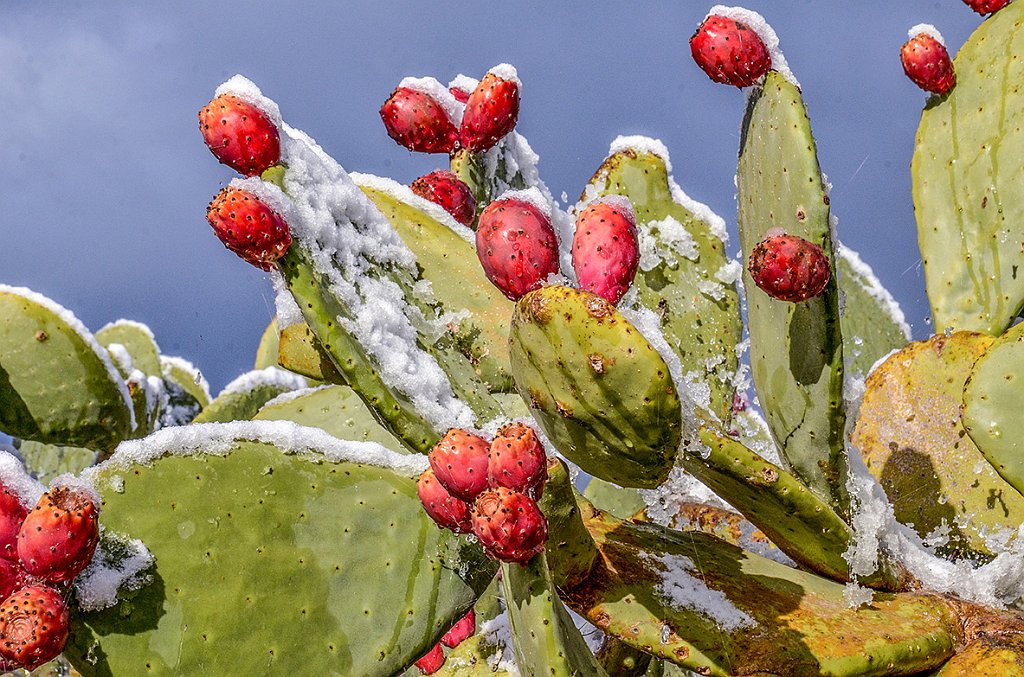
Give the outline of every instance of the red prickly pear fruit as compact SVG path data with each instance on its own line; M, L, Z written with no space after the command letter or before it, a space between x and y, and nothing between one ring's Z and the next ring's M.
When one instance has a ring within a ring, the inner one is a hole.
M254 176L280 162L280 142L278 129L269 116L258 107L233 95L225 94L217 97L198 112L200 130L207 145L220 162L247 176Z
M546 453L535 431L530 427L520 423L513 423L500 428L491 444L489 455L488 476L489 485L493 488L502 487L526 494L536 500L540 498L548 476Z
M72 580L90 563L99 539L98 508L93 498L85 490L68 486L58 486L44 493L37 504L27 516L17 536L17 551L22 567L30 574L48 582L58 583Z
M756 83L772 66L771 55L764 41L756 31L744 23L725 16L711 15L706 18L690 39L691 54L698 66L715 82L743 88Z
M508 298L515 301L530 291L543 285L549 275L558 272L559 260L557 239L549 217L531 202L513 197L506 197L490 203L480 214L476 234L476 243L478 256L487 277Z
M488 555L500 561L524 563L543 550L548 535L547 522L535 501L527 495L501 487L483 492L478 496L474 504L472 516L473 532Z
M490 445L486 440L470 432L458 429L451 429L431 450L428 455L430 465L438 481L454 496L465 501L471 501L481 492L487 488L488 450Z
M459 179L453 172L446 170L437 170L414 180L411 186L412 191L419 196L441 206L446 211L458 222L467 226L471 224L476 214L476 201L468 185Z
M978 14L987 14L995 12L1006 6L1010 0L963 0L967 5Z
M497 67L487 74L467 99L460 130L460 139L462 146L476 152L483 152L493 147L506 135L515 128L519 111L519 94L520 84L514 68L505 65Z
M274 263L285 254L292 240L288 226L280 215L253 193L228 185L216 195L208 207L207 220L224 246L247 262L264 270L270 270Z
M611 196L591 203L578 216L572 247L572 263L581 289L595 293L615 305L629 289L635 277L639 263L639 245L634 211L627 198L619 196Z
M449 89L450 92L458 102L464 104L468 102L471 93L467 91L456 86L450 86Z
M828 284L831 274L829 261L821 247L800 237L786 234L769 234L752 250L748 263L748 269L755 284L771 297L784 301L799 302L820 295Z
M397 87L380 108L380 114L389 136L399 144L412 151L427 153L450 153L456 149L459 133L447 112L440 102L424 91L407 87Z
M450 648L454 648L474 634L476 630L475 611L471 608L468 613L453 626L442 638L441 643Z
M441 528L446 528L456 533L467 533L471 532L470 509L469 503L451 495L437 479L433 471L429 468L420 477L417 483L417 493L425 511Z
M22 588L8 597L0 606L0 655L10 663L28 670L32 670L56 658L64 649L69 633L69 613L62 594L47 585L33 585Z
M906 74L920 89L937 94L945 94L953 88L956 79L951 59L944 45L933 35L922 32L911 37L902 47L900 53L901 63Z
M16 543L16 536L29 510L21 502L18 496L0 481L0 558L17 560Z
M6 559L0 559L0 603L15 591L22 588L28 582L29 576L21 566L19 562Z
M422 674L429 675L438 671L443 665L446 659L440 643L438 643L425 655L415 662L415 666L419 669Z

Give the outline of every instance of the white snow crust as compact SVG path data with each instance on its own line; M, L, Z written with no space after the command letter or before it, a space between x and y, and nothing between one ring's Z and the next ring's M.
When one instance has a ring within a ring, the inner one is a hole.
M638 153L649 153L660 157L665 162L667 173L672 173L673 170L668 149L661 140L641 135L619 135L610 145L608 154L612 155L620 152L632 150Z
M920 23L911 27L908 31L908 38L912 39L918 35L923 34L931 36L933 38L939 43L945 47L946 45L945 41L942 35L935 26L927 23Z
M16 287L0 284L0 292L15 295L42 306L59 317L63 321L90 347L100 359L106 370L110 379L118 389L128 410L130 418L130 426L133 431L137 428L132 400L125 382L114 365L107 350L100 345L94 336L72 312L43 295L23 287Z
M254 370L244 373L227 384L219 396L231 394L241 394L248 393L259 387L266 386L276 387L286 391L305 389L308 385L306 378L298 374L273 366L258 370Z
M911 329L899 304L889 291L883 286L869 265L863 261L856 251L836 241L837 255L848 263L858 276L857 282L871 297L875 299L886 313L900 328L907 341L912 339Z
M381 192L399 201L414 207L450 229L475 247L475 235L472 230L455 220L453 216L446 211L441 206L414 193L410 187L388 178L367 174L353 172L349 175L357 185Z
M29 475L20 459L4 449L0 449L0 483L9 490L18 498L22 505L29 509L34 507L45 490L43 485Z
M789 67L784 55L779 46L780 42L776 32L760 13L745 8L720 5L715 5L709 11L707 16L717 15L726 17L745 24L757 33L765 44L771 56L771 68L778 72L795 86L800 87L799 83Z
M304 321L302 313L289 288L283 275L276 266L270 269L270 277L275 296L275 313L277 318L278 332L289 326L300 324Z
M708 588L702 581L691 574L698 570L693 561L686 556L666 554L656 558L647 556L649 559L659 563L663 569L663 580L658 584L656 591L666 603L677 609L688 609L693 610L708 618L721 628L730 631L757 626L754 619L734 605L723 592Z
M458 102L448 88L432 77L406 77L399 84L399 88L406 88L421 92L429 96L437 102L444 110L456 127L460 126L464 110L464 104Z
M516 68L508 63L501 63L489 69L488 74L492 74L503 80L513 82L521 89L522 87L522 83L518 76Z
M467 93L470 94L474 91L479 84L479 80L460 73L448 83L449 89L458 89Z
M129 538L109 531L101 525L101 540L90 563L76 580L74 587L76 598L80 606L86 611L97 611L114 606L118 601L118 593L138 590L153 579L149 572L155 560L141 540ZM115 557L107 548L112 543L125 556Z
M254 83L244 76L237 74L216 88L215 97L224 94L230 94L262 110L279 130L282 126L282 119L279 107L274 101L264 96L259 88Z
M535 187L531 187L526 189L508 190L501 194L496 200L516 200L528 203L537 208L541 213L550 218L551 214L552 206L539 189Z

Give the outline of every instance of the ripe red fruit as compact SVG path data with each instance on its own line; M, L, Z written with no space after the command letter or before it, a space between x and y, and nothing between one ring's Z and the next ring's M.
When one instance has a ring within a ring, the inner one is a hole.
M469 503L451 495L437 479L433 471L429 468L420 477L417 483L417 490L418 496L427 514L442 528L446 528L456 533L467 533L471 532L470 509Z
M768 236L754 247L748 262L748 269L755 284L771 297L791 302L799 302L820 295L828 283L831 274L829 261L820 246L796 236L785 234Z
M483 492L478 496L474 504L472 516L473 532L488 555L501 561L524 563L543 550L548 534L546 520L535 501L527 495L501 487Z
M453 626L442 638L441 643L450 648L454 648L474 634L476 630L475 611L471 608L468 613Z
M464 104L467 103L470 96L470 92L460 88L456 86L449 86L449 91L455 98L459 102Z
M480 214L476 234L476 242L478 257L488 278L508 299L517 300L528 292L543 285L549 275L558 272L558 242L549 217L530 201L512 197L497 200L488 205Z
M741 87L750 86L766 74L772 65L770 52L759 34L747 25L728 17L712 15L707 17L690 39L691 53L698 66L715 82Z
M445 661L445 656L439 642L425 655L415 662L415 666L425 675L429 675L438 671L443 665Z
M10 596L0 607L0 655L14 665L32 670L55 658L62 652L69 636L69 615L67 607L61 594L47 585L33 585L21 589Z
M453 172L446 170L437 170L414 180L411 186L412 191L421 197L437 204L450 214L460 223L467 226L471 224L476 214L476 201L468 185L459 179Z
M29 578L28 574L24 571L19 562L6 559L0 559L0 603L15 591L23 587L27 583Z
M484 439L470 432L458 429L451 429L432 449L428 455L430 465L439 482L454 496L466 501L471 501L487 487L487 476L489 443Z
M274 262L285 254L292 240L288 226L280 215L253 193L228 185L217 194L208 207L207 219L224 246L246 261L264 270L270 270Z
M99 538L98 509L92 497L82 489L66 486L58 486L43 494L38 503L27 516L17 536L17 551L22 567L30 574L46 581L57 583L73 580L90 563Z
M388 134L396 142L412 151L428 153L449 153L456 149L459 133L444 107L430 95L420 90L407 87L397 87L380 108L380 114Z
M951 90L955 83L955 74L950 56L944 45L933 36L926 33L919 33L906 42L901 48L900 57L905 73L917 86L926 91L941 95Z
M247 176L257 175L280 161L280 143L278 128L263 110L229 93L217 97L199 111L199 124L201 132L207 145L220 162Z
M548 476L547 469L547 457L542 445L534 430L530 427L520 423L513 423L500 428L490 446L488 472L488 480L491 487L503 487L526 494L535 499L539 499Z
M462 146L476 152L486 151L494 146L516 126L519 110L519 82L512 67L504 67L495 72L489 72L467 99L460 130L460 139Z
M1006 6L1009 2L1009 0L963 0L967 5L976 12L980 14L985 14L992 13Z
M592 202L578 215L572 248L572 264L581 288L600 296L615 305L628 290L635 277L639 263L639 245L634 212L628 199L616 196Z
M0 558L17 559L15 544L17 534L28 511L21 502L18 496L0 481Z

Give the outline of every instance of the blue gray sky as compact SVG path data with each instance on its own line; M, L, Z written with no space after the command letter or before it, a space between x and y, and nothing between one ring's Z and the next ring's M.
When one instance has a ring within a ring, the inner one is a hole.
M150 325L164 353L182 355L199 366L215 391L251 366L261 332L274 312L269 279L221 247L204 219L207 202L234 174L211 157L197 130L196 113L223 80L242 72L279 103L286 121L308 132L349 170L386 175L405 183L445 163L446 157L410 154L388 139L376 111L402 77L432 75L444 82L461 72L477 78L500 61L515 64L524 83L519 128L541 157L540 171L553 193L576 197L618 134L644 134L662 139L670 150L677 180L692 197L708 204L728 222L736 252L735 163L744 94L710 82L691 61L687 40L712 3L688 0L619 2L439 2L157 2L11 0L0 11L0 282L30 287L69 307L92 329L124 316ZM910 25L935 23L954 52L981 20L959 0L817 0L746 0L772 23L806 97L822 165L834 184L832 199L842 240L859 251L901 303L917 339L931 333L911 201L909 163L924 97L903 75L897 54Z

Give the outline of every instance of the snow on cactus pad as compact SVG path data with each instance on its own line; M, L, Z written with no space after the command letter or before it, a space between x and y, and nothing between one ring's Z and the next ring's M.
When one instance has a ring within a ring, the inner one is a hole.
M108 610L76 614L73 635L65 654L83 675L180 674L302 674L393 675L431 648L485 588L496 568L475 545L435 526L421 509L412 476L427 463L421 456L400 456L376 444L341 441L315 429L279 421L197 425L163 431L146 439L122 445L111 459L86 474L103 496L104 527L142 540L154 557L153 581Z

